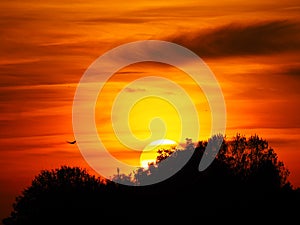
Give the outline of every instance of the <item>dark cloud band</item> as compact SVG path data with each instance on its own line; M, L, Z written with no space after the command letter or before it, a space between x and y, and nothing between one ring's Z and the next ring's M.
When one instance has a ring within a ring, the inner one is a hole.
M257 55L262 55L293 51L300 51L300 24L287 21L269 21L250 24L230 24L212 29L200 30L194 32L177 34L166 38L168 40L185 46L197 53L201 57L223 57L234 56Z

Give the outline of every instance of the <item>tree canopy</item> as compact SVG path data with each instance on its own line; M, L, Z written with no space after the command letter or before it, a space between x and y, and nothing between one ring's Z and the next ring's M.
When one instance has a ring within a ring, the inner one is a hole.
M34 178L30 187L24 189L22 195L17 197L10 217L3 220L3 224L50 224L63 222L71 223L81 221L85 223L95 221L108 220L118 222L134 224L141 224L147 214L154 215L154 223L170 222L197 223L197 219L220 217L221 218L231 215L231 219L249 215L269 218L269 214L276 214L291 218L297 215L300 206L292 207L300 198L300 190L294 188L288 180L289 172L267 141L257 135L248 137L238 134L230 140L222 136L222 144L218 153L214 148L206 149L208 143L220 140L220 136L213 136L208 140L195 143L188 142L184 150L170 149L160 149L156 162L150 165L147 169L141 168L130 174L116 174L111 181L103 178L97 178L88 174L84 168L63 166L53 170L44 170ZM164 181L152 185L138 186L149 179L154 179L161 172L166 169L173 170L172 166L180 162L180 159L192 155L192 156L184 166L175 175ZM212 164L204 171L200 172L198 168L200 161L204 154L214 158ZM118 184L118 180L126 181L130 186Z
M122 179L126 179L127 181L137 185L144 179L150 179L155 176L155 173L159 173L163 166L166 166L163 163L165 159L169 159L168 169L172 169L172 165L176 165L176 161L191 151L194 152L191 160L189 160L188 165L183 168L184 170L188 168L194 170L195 170L201 159L203 154L210 154L210 157L215 157L212 169L217 170L228 170L228 174L235 177L240 182L252 187L257 186L260 188L265 188L269 190L274 189L279 189L285 186L291 186L290 182L288 181L289 171L285 166L283 162L279 160L277 155L273 148L269 147L268 141L256 135L247 138L238 133L236 136L229 140L222 136L222 144L218 154L214 150L207 149L205 153L204 152L209 142L213 143L219 141L221 137L215 136L211 137L208 141L200 141L194 146L187 142L185 150L167 149L159 149L156 163L151 163L147 169L141 168L136 171L132 174L127 175L123 174L114 176L114 180ZM189 177L192 171L185 171L185 176ZM197 176L201 175L198 172Z

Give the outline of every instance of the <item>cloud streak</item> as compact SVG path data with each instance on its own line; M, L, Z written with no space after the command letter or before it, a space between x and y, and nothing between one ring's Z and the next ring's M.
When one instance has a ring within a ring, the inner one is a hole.
M211 29L200 30L188 33L182 33L178 35L169 36L165 39L183 45L191 49L201 57L226 57L235 56L258 55L276 54L276 53L300 51L300 24L289 21L268 21L249 24L239 24L233 23Z
M131 93L140 92L144 92L147 90L143 88L131 88L127 87L126 89L125 87L125 91Z

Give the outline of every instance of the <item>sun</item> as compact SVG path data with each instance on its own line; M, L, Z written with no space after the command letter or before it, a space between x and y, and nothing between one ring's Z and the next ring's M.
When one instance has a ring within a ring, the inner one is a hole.
M149 167L149 164L154 163L155 163L155 160L151 159L149 160L143 160L140 162L140 166L146 169Z
M147 169L150 162L151 163L155 163L158 155L157 150L162 149L170 149L176 147L177 147L178 143L175 141L168 139L160 139L155 141L154 141L147 145L143 150L140 157L140 166Z

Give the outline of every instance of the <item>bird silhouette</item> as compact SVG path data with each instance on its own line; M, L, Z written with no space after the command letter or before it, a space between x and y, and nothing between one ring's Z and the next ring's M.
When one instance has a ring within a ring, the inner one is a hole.
M75 144L76 142L76 140L72 141L67 141L67 143L71 144Z

